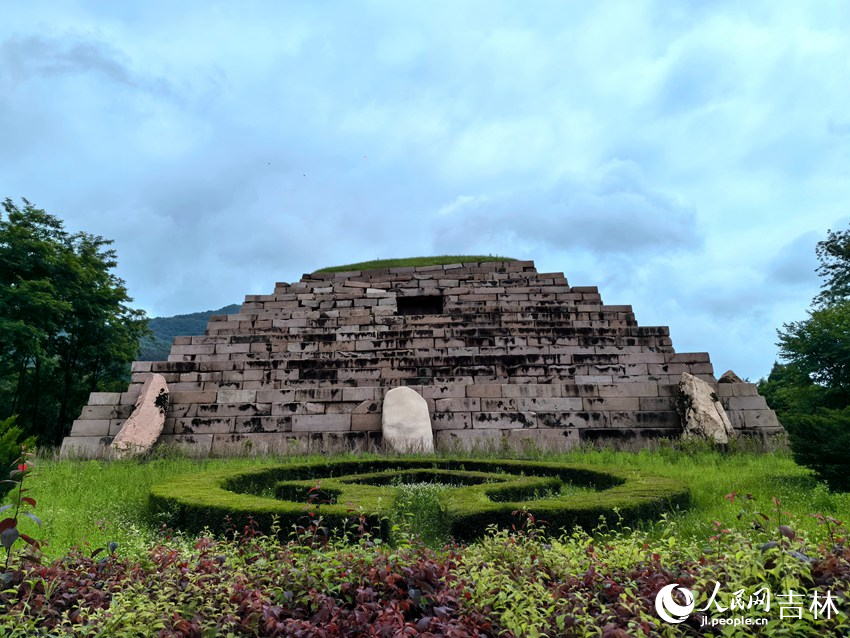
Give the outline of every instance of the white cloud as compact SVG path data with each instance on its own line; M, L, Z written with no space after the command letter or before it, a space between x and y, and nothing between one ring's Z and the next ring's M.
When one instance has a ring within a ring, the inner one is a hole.
M636 2L560 3L556 2L314 3L97 3L11 4L0 27L0 172L1 196L26 197L78 228L116 239L122 275L140 304L158 315L185 312L232 302L323 265L384 257L453 251L534 258L542 270L562 270L575 285L599 285L607 303L633 303L641 323L670 323L677 349L708 350L746 376L766 374L775 355L774 328L801 315L819 284L811 272L815 240L846 223L850 186L847 105L850 100L850 19L842 2Z

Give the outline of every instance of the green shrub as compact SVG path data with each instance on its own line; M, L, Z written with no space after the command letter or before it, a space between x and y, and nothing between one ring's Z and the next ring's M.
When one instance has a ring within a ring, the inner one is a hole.
M26 447L30 449L34 448L36 443L36 437L23 438L24 432L22 428L15 424L16 420L16 416L12 416L4 420L0 421L0 475L5 479L10 468L15 461L21 454L22 447ZM0 499L13 487L9 484L0 484Z
M787 415L784 424L788 432L793 455L796 462L813 470L820 479L825 481L831 489L838 491L850 491L850 473L848 469L850 460L850 407L842 410L819 409L816 413Z
M427 546L443 546L450 540L447 532L449 528L448 511L446 503L451 486L445 483L435 482L421 482L417 483L401 482L397 487L393 510L393 521L403 534L419 537Z
M342 530L358 515L382 537L388 537L390 521L397 495L392 483L440 483L454 486L445 492L447 532L460 541L480 537L489 526L508 527L516 522L518 512L527 512L548 523L549 529L555 530L577 526L592 530L602 517L618 517L626 524L656 516L670 506L686 506L689 501L688 487L674 479L648 475L635 471L531 461L463 459L361 459L340 461L328 460L249 470L215 470L177 478L152 486L151 504L155 511L163 512L181 529L225 531L228 525L238 530L254 521L261 529L270 530L275 520L284 531L319 520L329 529ZM565 485L589 488L561 497L559 492ZM288 499L298 497L299 501L277 499L275 495Z

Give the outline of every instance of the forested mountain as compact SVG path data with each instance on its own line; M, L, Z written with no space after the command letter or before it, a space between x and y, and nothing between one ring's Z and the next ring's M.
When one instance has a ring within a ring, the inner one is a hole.
M241 304L232 304L216 310L211 310L168 317L157 317L149 319L149 325L152 335L142 339L139 360L146 361L163 361L167 359L174 336L203 335L206 329L209 318L213 315L238 313Z

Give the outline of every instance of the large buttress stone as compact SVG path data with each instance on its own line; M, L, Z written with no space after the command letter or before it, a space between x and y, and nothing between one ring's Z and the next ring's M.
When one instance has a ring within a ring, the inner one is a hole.
M433 434L427 402L415 391L408 387L403 386L392 389L386 393L383 403L382 422L383 439L386 447L391 450L399 452L418 452L429 453L434 451L434 443Z
M709 439L717 443L723 444L728 443L730 437L735 437L734 429L724 409L712 387L706 382L686 372L682 376L679 385L677 406L684 429L684 436L697 436Z
M152 373L143 385L133 411L113 440L110 447L118 458L123 458L145 454L155 444L163 429L168 406L168 388L163 375Z

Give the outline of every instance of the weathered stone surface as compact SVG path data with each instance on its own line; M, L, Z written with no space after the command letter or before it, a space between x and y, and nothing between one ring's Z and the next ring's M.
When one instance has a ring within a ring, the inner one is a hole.
M170 392L165 427L160 437L216 454L238 449L254 440L257 450L272 449L277 437L284 449L294 441L311 451L374 446L381 438L381 402L392 387L407 386L426 399L436 443L483 442L500 447L533 441L560 448L564 440L628 439L637 445L657 432L677 436L683 429L674 407L683 371L709 383L721 400L735 431L767 435L782 429L751 383L716 381L708 353L675 353L666 327L639 326L629 305L604 305L596 287L570 287L562 273L538 273L532 262L512 261L309 274L293 284L277 284L272 295L249 295L238 314L211 316L205 335L176 337L168 361L136 363L126 393L93 393L62 447L95 451L91 439L115 435L129 416L150 373L162 374ZM410 314L410 297L442 297L441 303L416 305L423 314Z
M434 438L427 403L424 398L409 387L398 387L388 391L384 398L382 417L382 427L384 443L388 449L399 452L415 452L430 453L434 451Z
M679 394L677 402L677 407L684 429L684 436L696 436L706 438L720 444L727 444L730 437L734 436L734 429L717 395L708 383L688 373L683 373L679 386Z
M113 440L110 447L118 458L137 456L145 453L154 445L162 432L168 407L168 386L162 374L151 373L143 385L134 409L132 413Z
M719 379L719 383L746 383L735 372L730 369L725 372Z

